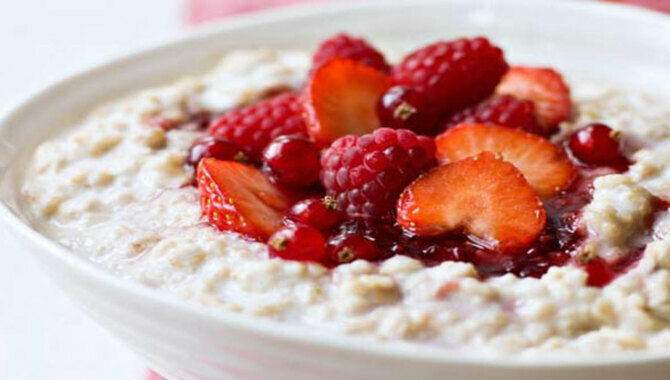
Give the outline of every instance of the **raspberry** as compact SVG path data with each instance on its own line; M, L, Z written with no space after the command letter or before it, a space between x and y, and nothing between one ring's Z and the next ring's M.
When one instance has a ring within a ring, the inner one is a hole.
M381 53L364 40L360 38L355 38L345 34L338 34L323 42L314 54L312 59L314 68L317 68L335 57L342 58L347 58L358 61L364 64L388 73L390 71L390 67Z
M228 140L242 147L251 160L259 161L263 150L274 138L284 135L306 134L306 127L302 114L303 110L302 103L298 95L289 93L284 93L237 110L229 111L217 120L213 122L209 130L209 135Z
M510 95L496 95L475 106L463 110L453 115L446 123L445 129L463 123L474 123L493 124L522 130L531 133L542 135L543 129L536 118L534 105L531 101L518 99Z
M319 157L319 150L316 145L305 137L301 136L281 136L272 141L266 148L263 153L264 169L270 173L272 179L279 184L289 186L306 186L312 184L318 180L320 168Z
M407 129L397 129L381 128L362 136L348 135L337 140L324 153L321 158L321 181L330 196L335 197L339 208L350 216L377 219L385 219L389 217L399 195L405 186L435 164L435 144L432 138L417 135Z
M445 42L437 42L411 53L397 66L392 69L392 83L413 87L422 94L426 103L431 105L437 113L444 115L478 103L492 94L495 88L508 68L501 49L491 44L487 39L481 37L472 39L461 39Z

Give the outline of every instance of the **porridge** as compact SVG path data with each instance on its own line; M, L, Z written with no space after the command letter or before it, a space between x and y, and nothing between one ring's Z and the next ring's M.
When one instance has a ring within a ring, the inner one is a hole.
M362 40L339 35L325 42L312 57L304 52L258 50L229 52L210 73L139 93L100 108L65 135L42 144L34 154L22 192L36 228L73 251L121 277L166 291L212 308L381 340L404 340L456 349L474 348L491 352L606 352L628 350L668 350L670 341L670 216L664 199L670 199L670 110L645 95L573 84L570 92L559 74L550 69L508 66L500 50L482 38L437 43L416 51L392 68L380 53Z

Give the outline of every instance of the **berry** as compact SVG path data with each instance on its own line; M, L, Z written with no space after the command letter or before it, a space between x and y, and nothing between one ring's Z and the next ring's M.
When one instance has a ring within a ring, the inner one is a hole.
M317 68L334 58L346 58L354 60L384 72L390 72L390 67L383 55L363 39L354 37L344 34L338 34L322 42L312 57L313 67Z
M569 142L569 146L570 150L575 157L584 164L595 165L609 165L622 163L628 160L622 155L618 139L619 134L604 124L594 123L586 126L573 133L570 137Z
M397 222L404 228L420 236L436 236L462 229L478 243L485 247L503 252L516 252L531 245L544 229L546 217L542 204L522 174L511 164L496 157L495 153L485 152L479 155L434 168L408 186L399 198L397 209Z
M195 168L203 158L214 158L220 160L246 162L247 158L241 148L234 143L223 139L212 137L205 137L190 148L185 161L186 165Z
M301 201L292 206L287 216L288 219L298 223L309 225L321 230L326 230L335 226L342 218L341 212L337 210L336 202L330 195L323 198L309 198Z
M403 129L395 130L387 128L380 128L369 134L361 136L345 136L335 141L323 154L321 158L322 169L321 174L321 181L327 192L337 200L338 207L352 217L382 218L388 215L392 210L398 195L406 185L435 164L434 154L435 150L433 139L423 136L419 136L408 130Z
M264 168L269 171L273 180L278 184L290 186L307 186L317 181L319 177L320 166L319 157L319 150L314 143L310 141L305 137L299 135L295 136L281 136L273 140L265 149L263 153L263 158Z
M501 155L503 159L511 163L520 170L539 196L547 198L555 195L569 186L576 174L576 169L565 152L559 147L542 137L522 131L504 127L479 124L463 124L447 131L436 138L437 151L436 156L440 163L452 162L476 155L484 151L495 152Z
M268 240L268 246L270 257L277 257L289 260L302 261L308 261L320 263L324 261L325 241L320 231L311 226L301 225L288 225L283 227L273 234Z
M212 124L209 130L209 135L225 139L235 143L244 149L249 158L254 161L259 161L263 149L274 139L280 136L306 133L305 123L302 115L303 111L301 99L295 94L285 93L258 102L240 109L232 110L226 113Z
M534 104L537 118L544 127L546 136L555 132L559 123L567 120L571 117L572 105L569 88L560 74L552 69L546 68L512 67L503 78L495 92L499 94L509 94L521 99L531 100Z
M530 101L516 98L510 95L495 95L477 105L463 110L453 115L447 122L444 129L447 129L456 125L466 123L478 123L498 125L522 130L527 132L541 135L545 132L536 117L534 104Z
M435 114L430 107L426 105L420 93L410 87L404 86L393 86L383 94L377 106L377 112L382 126L397 129L408 129L413 131L418 134L427 135L434 135L439 124L439 115Z
M355 234L348 234L344 234L336 235L327 242L326 250L327 258L331 264L340 264L350 262L359 259L371 261L375 261L381 258L381 251L373 241L363 236Z
M308 123L308 132L317 143L325 146L340 137L350 134L361 135L370 132L379 127L380 123L376 113L376 105L382 94L388 89L390 82L388 75L381 71L349 59L335 58L322 66L315 71L306 89L306 98L305 107Z
M445 42L438 42L420 49L406 56L403 61L392 70L393 83L413 87L420 93L426 103L438 114L445 115L475 104L490 96L508 68L501 49L491 44L487 39L479 37L472 39L461 39Z
M264 240L282 225L282 216L288 207L288 203L284 196L265 176L260 170L254 167L233 161L221 161L210 158L206 158L200 161L197 172L198 185L200 192L200 203L202 212L210 224L222 231L234 231L253 239Z

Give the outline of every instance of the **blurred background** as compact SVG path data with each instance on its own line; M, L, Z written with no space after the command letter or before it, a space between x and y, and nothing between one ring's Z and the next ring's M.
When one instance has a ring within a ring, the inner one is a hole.
M273 7L302 2L325 2L330 0L47 0L0 0L0 44L2 51L0 62L0 112L46 85L66 75L131 50L135 50L170 37L197 24ZM150 377L139 357L125 348L89 320L65 298L59 290L53 288L29 257L19 255L17 249L5 243L0 251L4 254L0 263L0 379L66 379L70 380L87 379L105 380L146 379ZM607 0L643 6L670 13L670 0ZM5 232L0 230L0 242L7 242ZM541 0L546 1L571 1L567 0Z

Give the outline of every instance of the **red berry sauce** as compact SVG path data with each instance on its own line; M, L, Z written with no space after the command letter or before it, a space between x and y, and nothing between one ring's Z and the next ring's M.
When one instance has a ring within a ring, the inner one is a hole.
M608 167L582 168L579 176L570 187L556 197L543 201L548 218L545 230L538 238L534 245L522 252L506 254L482 247L462 233L432 238L420 237L409 234L396 225L388 225L362 220L348 220L340 225L336 234L364 236L374 242L379 248L378 261L399 254L409 256L417 259L429 266L439 265L442 261L458 261L472 263L478 271L480 278L485 279L510 273L523 277L533 277L538 278L545 274L550 267L570 264L585 267L589 275L588 284L594 286L603 286L609 283L618 275L625 272L638 262L644 247L633 247L631 252L615 262L607 263L598 257L585 265L574 260L572 255L584 242L587 236L585 229L578 224L582 210L592 200L593 180L600 176L615 173L614 169Z

